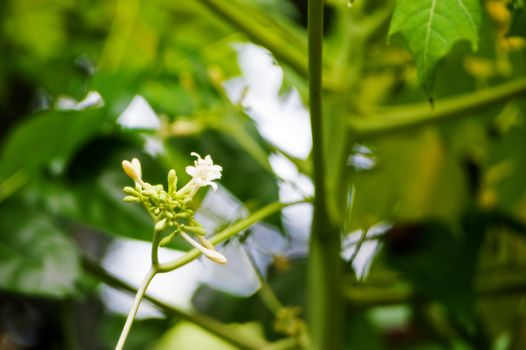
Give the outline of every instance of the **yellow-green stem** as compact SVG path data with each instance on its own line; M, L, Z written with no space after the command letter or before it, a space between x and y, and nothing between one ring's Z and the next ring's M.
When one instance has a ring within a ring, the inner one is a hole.
M147 274L144 279L136 294L133 305L129 313L122 331L117 344L115 350L122 350L124 347L127 338L132 326L134 320L141 302L150 283L157 272L153 267Z

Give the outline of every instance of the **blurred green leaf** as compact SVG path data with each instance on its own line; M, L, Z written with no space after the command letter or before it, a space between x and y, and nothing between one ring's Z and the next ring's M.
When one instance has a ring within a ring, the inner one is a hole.
M31 209L16 202L8 202L0 207L0 288L7 291L33 295L52 297L61 297L74 294L76 280L79 276L79 267L77 249L71 240L43 213L35 209Z
M432 95L436 65L440 59L448 53L456 42L463 40L468 40L476 51L478 44L478 36L481 23L481 6L479 0L425 0L420 1L406 0L397 0L389 32L390 36L400 32L404 39L407 47L415 58L421 84L428 94Z
M84 111L60 112L49 111L40 113L27 120L13 130L3 145L0 155L0 178L5 178L22 169L32 173L44 170L53 175L58 175L64 170L73 153L85 142L96 134L100 129L105 117L101 110L88 110Z
M237 348L196 326L187 322L180 322L167 332L163 336L154 348L156 350L169 350L173 349L184 350L209 349L220 350L234 350ZM246 334L260 337L262 332L258 323L247 323L245 324L230 324L228 326L235 330Z
M354 186L355 195L353 199L351 224L353 229L371 226L381 221L413 220L430 217L441 218L453 218L461 212L468 201L468 192L466 188L466 181L459 161L452 156L444 145L435 129L425 129L421 131L410 131L404 135L388 137L368 145L373 152L372 156L377 162L376 166L370 170L356 170L351 176Z
M385 345L382 342L380 336L362 312L353 312L346 321L346 328L345 332L346 336L346 346L350 349L358 349L381 350L386 349Z

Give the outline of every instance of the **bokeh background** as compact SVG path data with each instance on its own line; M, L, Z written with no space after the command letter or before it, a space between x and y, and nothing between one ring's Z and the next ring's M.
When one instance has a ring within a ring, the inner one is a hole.
M307 108L306 1L260 0L210 1L142 0L1 0L0 13L0 349L111 349L117 340L132 300L119 283L137 286L148 269L152 222L138 205L122 202L122 187L130 184L119 165L123 159L140 158L147 182L164 183L168 169L176 168L180 183L189 180L183 169L193 161L190 152L209 154L224 169L218 192L201 193L197 218L211 234L269 203L304 199L314 194L310 174L311 135ZM349 349L526 349L526 101L523 93L434 125L419 126L361 140L350 145L345 167L350 179L336 188L346 200L346 221L341 258L345 261L346 345ZM225 267L201 259L179 270L156 278L148 292L177 311L144 302L129 339L127 349L236 349L233 345L216 338L176 312L204 313L250 336L276 341L303 328L306 311L306 269L312 205L302 204L283 209L217 248L230 259ZM324 63L327 73L328 116L343 120L403 109L406 103L427 113L429 95L420 87L415 64L400 38L386 39L395 1L326 1ZM483 18L478 51L461 41L439 65L434 90L436 106L450 97L499 86L526 76L526 22L523 12L511 10L518 1L481 0ZM178 240L160 253L163 260L180 256L191 247ZM340 143L342 129L329 135L328 149ZM363 41L360 32L368 18L373 29ZM353 81L352 88L341 88L342 75Z

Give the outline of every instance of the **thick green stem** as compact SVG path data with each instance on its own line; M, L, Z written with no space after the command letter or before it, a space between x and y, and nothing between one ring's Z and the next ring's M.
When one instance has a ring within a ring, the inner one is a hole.
M238 3L236 1L214 0L200 0L200 2L246 34L254 42L263 46L270 50L276 57L292 68L298 73L303 76L307 76L307 63L304 57L304 51L297 48L297 45L291 44L290 40L299 44L296 36L291 33L286 32L284 28L280 27L276 28L276 23L270 18L264 18L257 10L251 10L248 4ZM247 11L240 10L240 7L247 8Z
M349 121L351 132L358 138L364 138L382 134L396 132L414 126L430 124L453 118L468 117L473 115L467 112L478 110L510 99L514 97L526 95L526 78L521 78L513 81L489 88L484 89L471 93L436 101L434 110L426 103L404 106L400 106L389 109L371 116L352 116Z
M308 304L309 330L312 348L316 350L337 349L342 349L342 321L343 315L342 300L340 292L341 268L340 257L340 233L338 228L333 225L328 215L325 182L322 118L322 84L323 10L323 0L308 0L308 29L309 87L309 104L313 145L312 153L314 182L315 188L314 211L310 244L309 275L309 299Z
M134 320L141 302L150 283L157 272L153 267L145 277L143 281L136 294L133 305L129 313L122 331L117 344L115 350L122 350L123 348Z

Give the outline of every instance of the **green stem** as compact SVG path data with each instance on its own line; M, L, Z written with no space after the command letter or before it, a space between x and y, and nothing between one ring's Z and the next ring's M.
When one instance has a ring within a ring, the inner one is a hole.
M348 263L348 264L352 266L352 264L356 258L364 242L366 241L367 237L368 230L369 229L366 228L362 229L362 233L356 245L352 255L349 260Z
M382 306L386 306L413 303L422 301L422 297L416 294L413 290L406 286L381 287L349 285L343 289L343 293L349 305L354 308L364 309ZM476 288L475 293L476 298L481 299L488 299L506 296L523 295L526 291L526 281L520 281L518 282L509 282L492 285L480 286Z
M116 69L121 63L125 53L127 44L132 37L134 27L140 12L141 0L119 0L117 3L115 16L111 28L110 32L102 50L99 62L99 68L106 69Z
M201 314L194 312L188 312L173 306L167 304L145 293L144 299L169 315L174 316L192 323L217 336L229 343L241 349L250 350L264 349L268 345L265 340L252 336L248 336L241 332L236 331L213 319ZM98 265L85 258L83 260L83 266L86 271L104 283L114 288L133 294L137 293L136 289L130 285L114 276Z
M157 272L153 266L147 274L144 279L136 294L133 305L129 313L115 349L116 350L122 350L127 338L135 317L141 302L150 283Z
M323 0L308 0L308 28L309 90L309 104L313 145L312 153L314 182L315 188L314 211L310 241L309 278L309 299L308 303L309 323L309 330L312 348L316 350L335 349L342 349L342 300L340 292L341 266L339 255L340 249L340 230L331 223L327 209L323 152L322 105L322 74L323 18Z
M489 88L484 89L471 93L436 101L434 109L431 109L428 103L423 103L411 105L394 107L372 116L353 116L349 121L351 131L357 138L365 138L382 134L395 132L416 126L430 124L454 118L474 116L468 112L478 110L510 99L519 96L526 95L526 78L522 78Z
M246 254L249 259L255 273L261 285L259 291L258 289L258 294L263 303L272 314L277 315L279 311L283 308L282 304L260 271L255 261L255 259L251 251L247 249L244 250Z
M278 203L280 202L273 203L255 212L246 218L241 220L225 229L211 238L210 242L214 245L218 244L228 239L245 230L254 224L275 213L281 210L282 208L296 204L308 202L310 200L306 199L287 203ZM180 267L185 265L199 257L202 253L196 249L192 249L181 257L171 262L159 265L158 271L162 273L172 271Z
M286 38L297 38L291 33L285 32L284 28L278 27L276 31L275 21L269 18L263 17L262 13L245 4L232 0L228 1L222 0L200 0L201 3L239 29L255 42L267 48L280 60L291 67L298 73L303 76L307 76L307 63L304 57L303 51L297 49L298 45L291 45L290 40L283 40ZM292 41L298 43L298 39ZM252 15L247 14L252 12Z
M152 241L151 260L153 269L157 269L159 265L158 250L161 237L160 236L160 232L154 229L153 237Z

